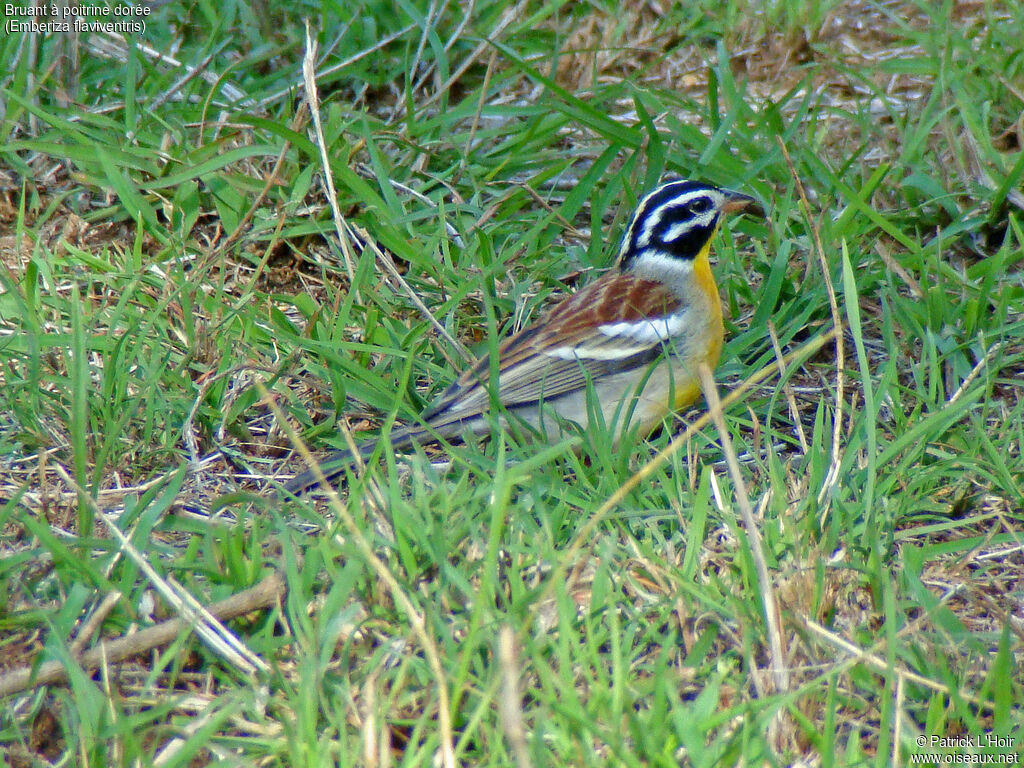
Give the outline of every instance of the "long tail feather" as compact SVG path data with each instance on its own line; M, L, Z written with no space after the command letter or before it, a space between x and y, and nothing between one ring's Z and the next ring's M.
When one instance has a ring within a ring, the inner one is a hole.
M344 475L345 471L356 464L356 454L349 450L337 450L328 454L318 462L325 480L330 482ZM399 428L392 431L388 439L392 450L400 450L408 448L421 442L433 439L429 433L421 428ZM298 474L283 486L287 494L297 496L320 485L321 480L318 474L311 469ZM377 448L379 439L361 441L356 447L357 454L364 461L369 459Z

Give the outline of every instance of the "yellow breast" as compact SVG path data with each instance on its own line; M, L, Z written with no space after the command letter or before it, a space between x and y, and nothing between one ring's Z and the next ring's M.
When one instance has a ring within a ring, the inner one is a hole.
M691 306L703 305L704 311L693 314L693 325L685 330L674 351L651 373L643 392L634 421L642 435L659 425L669 411L679 411L693 404L701 394L696 368L702 363L713 369L718 361L723 347L724 333L721 304L717 287L711 272L707 247L695 260L692 276L696 295L689 298Z

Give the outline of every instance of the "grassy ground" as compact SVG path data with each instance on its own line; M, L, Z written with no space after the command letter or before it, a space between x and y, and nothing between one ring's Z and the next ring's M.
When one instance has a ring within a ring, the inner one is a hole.
M1024 230L1024 11L1014 2L634 3L474 2L467 17L454 3L327 3L323 7L196 3L158 7L131 48L98 34L72 41L10 31L0 46L0 420L0 672L56 660L69 680L12 692L0 708L0 752L11 765L533 765L909 765L916 757L1019 762L1024 752L1024 458ZM415 415L477 354L607 267L636 198L670 172L756 193L771 208L768 221L734 220L714 248L729 337L716 377L723 396L768 370L725 414L729 442L696 409L650 440L615 453L595 427L581 456L567 442L544 453L509 436L398 459L385 452L345 488L343 502L277 503L272 488L303 465L287 435L290 424L314 450ZM225 622L236 648L175 629L169 643L92 666L73 659L96 644L184 614L183 593L208 606L264 582L268 605ZM304 11L313 16L325 167L303 87ZM770 579L758 581L756 548L739 514L749 496ZM328 207L327 179L336 189L338 217ZM766 603L782 613L777 630L766 619Z

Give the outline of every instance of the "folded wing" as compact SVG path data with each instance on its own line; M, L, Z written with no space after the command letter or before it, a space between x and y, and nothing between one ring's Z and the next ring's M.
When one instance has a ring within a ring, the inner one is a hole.
M507 409L560 397L585 388L589 379L648 364L662 354L662 341L678 333L678 324L683 322L685 306L663 284L616 272L604 277L557 305L546 320L522 331L504 342L499 349L500 368L497 381L500 401ZM446 417L462 419L489 410L490 358L485 356L465 373L423 417L429 422L447 421Z

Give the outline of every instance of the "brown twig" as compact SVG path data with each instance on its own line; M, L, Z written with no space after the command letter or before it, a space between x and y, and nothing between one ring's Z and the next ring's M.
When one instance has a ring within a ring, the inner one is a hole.
M192 630L194 624L182 618L175 618L120 638L101 641L98 645L83 653L77 659L78 666L84 670L96 669L102 664L116 663L172 642L183 634ZM284 594L285 586L282 575L276 572L269 575L256 585L235 595L213 604L208 610L219 620L224 621L277 603ZM62 682L68 678L68 669L61 661L47 661L37 668L31 665L13 670L0 676L0 699L33 687Z
M122 592L115 590L107 594L107 595L89 618L86 623L69 646L69 651L74 658L80 655L89 641L99 630L103 622L122 597Z
M136 564L160 594L177 610L209 648L243 672L250 674L260 671L269 671L267 665L219 621L187 590L175 581L173 577L160 575L120 529L112 516L98 506L92 497L58 464L54 468L57 473L67 484L78 492L85 503L89 505L97 518L103 521L114 538L119 542L121 550Z

